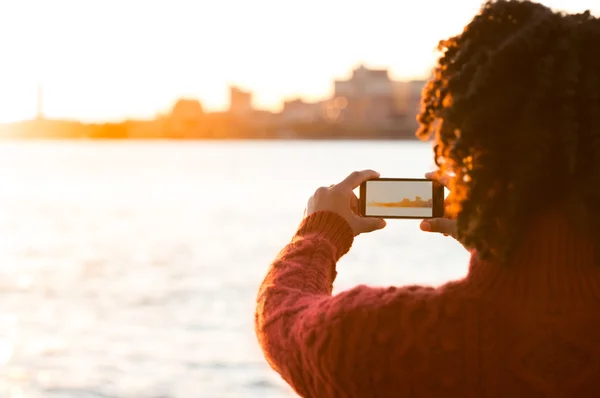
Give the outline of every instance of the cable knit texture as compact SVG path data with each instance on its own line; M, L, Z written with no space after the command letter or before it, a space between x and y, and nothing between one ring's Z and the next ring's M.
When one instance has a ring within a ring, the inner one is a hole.
M473 253L467 278L435 288L415 286L380 288L360 286L332 296L332 287L336 274L336 263L351 247L354 235L345 220L333 213L324 212L311 215L304 220L290 244L283 249L271 266L258 294L255 323L257 336L269 364L301 397L479 397L575 398L600 397L600 267L595 265L593 243L557 215L545 217L533 224L514 260L507 264L483 263Z

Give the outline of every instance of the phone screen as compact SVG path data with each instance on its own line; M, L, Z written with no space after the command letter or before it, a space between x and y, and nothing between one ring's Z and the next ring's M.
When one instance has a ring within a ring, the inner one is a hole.
M420 179L378 179L366 181L361 191L361 205L364 216L391 218L429 218L434 217L436 205L439 200L436 194L436 188L441 190L442 200L443 207L443 187L436 183L430 180Z

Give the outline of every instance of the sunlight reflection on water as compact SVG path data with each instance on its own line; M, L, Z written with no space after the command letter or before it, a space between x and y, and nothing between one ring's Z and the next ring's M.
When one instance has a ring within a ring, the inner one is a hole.
M291 397L295 395L265 363L253 333L253 314L256 291L270 261L290 238L300 220L307 199L319 186L338 181L355 169L373 168L390 177L421 177L431 166L430 147L419 143L385 142L349 142L149 143L25 142L0 144L0 346L0 397L53 398L112 397L126 398L249 397ZM465 274L467 254L451 240L419 233L417 221L390 222L384 232L362 236L340 263L336 291L361 283L382 284L439 283Z

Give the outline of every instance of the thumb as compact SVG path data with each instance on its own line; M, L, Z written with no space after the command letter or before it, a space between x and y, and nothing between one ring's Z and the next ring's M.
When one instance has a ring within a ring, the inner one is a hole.
M456 220L453 220L445 218L434 218L421 221L420 229L427 232L432 232L441 233L447 236L449 235L456 238L456 234L457 230L456 225Z
M384 219L378 218L365 217L355 216L354 222L356 226L356 230L357 234L371 232L382 229L387 225L386 221Z

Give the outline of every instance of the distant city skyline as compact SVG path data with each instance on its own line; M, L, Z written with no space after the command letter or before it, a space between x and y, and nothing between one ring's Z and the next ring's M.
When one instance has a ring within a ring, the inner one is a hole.
M42 86L44 115L51 118L77 119L87 122L117 121L129 118L151 118L170 109L178 98L197 98L208 111L225 109L228 105L229 85L253 92L254 107L279 111L284 100L300 97L311 100L330 96L334 79L344 79L360 64L373 68L388 68L393 78L401 80L420 79L428 75L437 56L434 51L437 41L458 33L479 9L482 0L425 0L404 5L386 0L363 2L304 0L300 2L282 2L273 0L201 2L189 0L157 0L150 2L131 0L21 0L17 2L1 2L0 11L0 48L3 58L0 68L0 123L35 118L38 107L38 85ZM591 2L583 0L548 0L540 2L554 8L573 12L588 9ZM595 5L591 10L597 15L600 7Z

